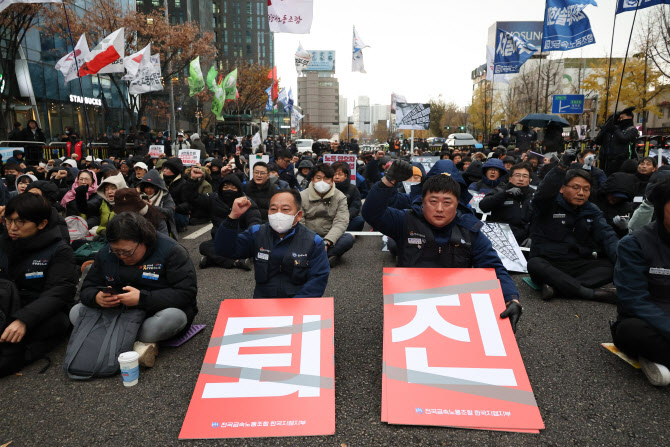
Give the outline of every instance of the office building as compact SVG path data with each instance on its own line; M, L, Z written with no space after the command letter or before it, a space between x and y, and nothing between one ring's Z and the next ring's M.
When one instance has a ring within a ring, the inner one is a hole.
M313 59L303 72L302 76L298 77L298 103L302 109L304 115L303 126L308 124L329 129L331 134L337 134L340 130L340 107L339 82L335 75L335 51L316 51L308 50L313 55Z

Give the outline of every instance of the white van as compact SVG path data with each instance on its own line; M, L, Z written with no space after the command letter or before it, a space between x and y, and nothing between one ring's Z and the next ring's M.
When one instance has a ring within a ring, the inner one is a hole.
M314 140L310 139L297 139L296 142L296 146L300 154L312 150L312 146L314 142Z

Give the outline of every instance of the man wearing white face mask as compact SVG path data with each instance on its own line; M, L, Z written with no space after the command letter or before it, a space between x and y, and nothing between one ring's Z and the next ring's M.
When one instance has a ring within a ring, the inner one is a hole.
M301 192L304 213L301 223L322 237L325 242L331 268L338 263L341 256L353 247L354 239L352 235L345 233L349 224L349 213L346 196L334 186L334 169L328 164L318 164L313 169L313 176L308 188Z
M276 191L271 198L268 213L268 223L261 225L254 225L240 233L239 219L251 208L251 202L245 196L235 199L229 215L218 228L215 239L215 248L217 255L237 259L254 258L254 265L256 285L253 298L292 298L321 297L325 291L330 271L328 259L323 239L317 234L300 223L303 216L301 195L297 190L286 189Z

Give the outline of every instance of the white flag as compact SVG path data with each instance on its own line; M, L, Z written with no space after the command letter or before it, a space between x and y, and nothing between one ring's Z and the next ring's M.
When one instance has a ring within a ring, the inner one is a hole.
M352 72L356 72L365 73L362 49L369 47L361 39L356 30L354 25L353 31L352 58Z
M509 84L509 74L495 74L495 80L494 77L494 69L495 71L494 62L495 55L493 47L488 46L486 47L487 59L487 68L486 81L493 81L502 83Z
M125 80L132 81L136 76L138 71L144 54L147 47L123 59L123 65L127 73L121 80ZM150 44L147 46L150 47Z
M291 126L297 130L300 128L300 121L304 116L294 108L293 108L291 112Z
M307 51L304 50L301 43L299 43L299 46L295 54L295 62L297 73L301 75L303 71L313 59L313 55Z
M12 4L23 3L62 3L62 0L0 0L0 12L1 12Z
M253 136L252 141L252 147L254 150L256 149L262 144L262 140L259 132L258 132Z
M112 73L123 72L123 59L125 43L124 36L124 28L120 28L103 39L90 53L79 70L79 75L84 76L89 74L106 73ZM115 62L119 62L115 66L107 67Z
M75 47L74 51L69 53L58 61L54 69L61 71L65 78L65 84L77 78L77 70L83 63L88 56L89 52L86 36L82 34ZM76 55L76 64L75 61L75 53Z
M268 0L268 16L270 31L276 33L284 33L309 34L313 17L313 0Z
M133 95L164 90L163 89L160 74L156 71L152 62L150 43L144 48L139 68L135 79L130 83L128 92Z

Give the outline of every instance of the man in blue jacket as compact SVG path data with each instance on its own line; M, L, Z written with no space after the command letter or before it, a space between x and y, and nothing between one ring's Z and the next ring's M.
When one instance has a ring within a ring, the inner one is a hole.
M215 237L215 247L218 255L236 259L254 258L254 265L256 285L253 298L289 298L322 297L327 285L330 269L326 248L323 239L314 232L299 223L303 215L301 197L298 190L276 190L270 201L270 207L268 211L268 223L261 225L254 225L241 233L239 219L253 206L246 197L239 197L234 202L229 216L221 224Z
M615 299L613 292L599 287L612 282L618 237L598 207L589 201L592 186L590 173L582 169L568 169L576 155L576 151L569 149L563 155L560 163L547 174L535 193L532 203L533 211L531 223L531 246L528 272L535 283L542 285L542 298L547 301L558 295L568 298L577 298L614 303Z
M655 186L650 195L649 199L654 205L656 220L622 239L617 248L618 255L614 275L614 283L617 289L618 299L618 320L612 326L613 341L618 348L631 357L638 358L643 371L652 384L658 386L670 385L670 297L668 293L670 289L670 178Z
M397 160L390 168L386 176L371 189L362 210L363 218L378 231L396 240L398 247L398 267L441 268L494 268L500 282L507 308L500 316L509 319L514 330L523 310L519 302L519 294L512 280L486 236L479 231L484 224L470 213L461 211L458 206L461 193L459 183L448 175L437 175L430 178L423 183L421 204L414 202L410 209L402 210L392 207L391 202L396 193L396 184L411 177L413 172L412 167L408 162Z

